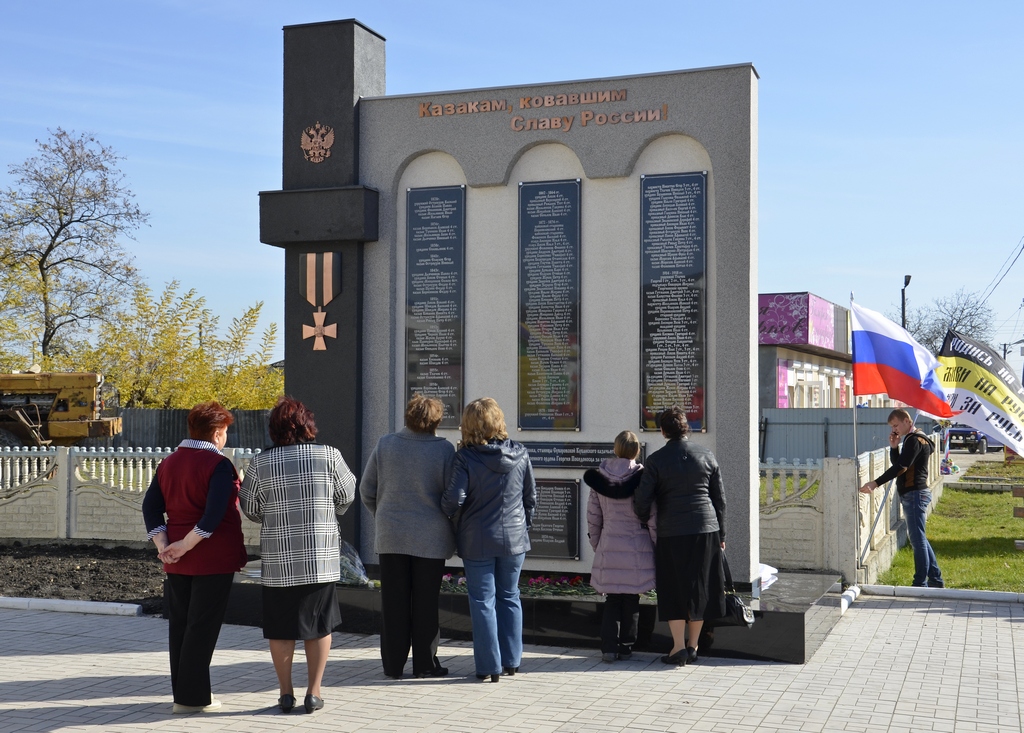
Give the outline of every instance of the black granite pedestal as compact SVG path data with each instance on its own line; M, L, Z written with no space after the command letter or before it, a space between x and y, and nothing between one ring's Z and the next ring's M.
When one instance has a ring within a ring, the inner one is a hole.
M713 630L713 638L703 640L700 651L702 655L803 663L809 660L841 616L840 594L833 590L840 577L831 575L795 573L780 573L777 580L755 601L746 600L756 610L754 627L721 626ZM559 597L524 597L522 601L524 616L524 642L528 644L589 649L598 649L603 596ZM380 592L373 588L338 585L337 596L343 622L337 631L370 634L380 633ZM262 620L259 580L239 577L233 588L226 618L226 623L260 626ZM472 638L467 595L442 593L440 600L441 637L467 641ZM642 603L638 640L635 648L639 651L668 652L672 644L667 624L656 620L656 606L645 599Z

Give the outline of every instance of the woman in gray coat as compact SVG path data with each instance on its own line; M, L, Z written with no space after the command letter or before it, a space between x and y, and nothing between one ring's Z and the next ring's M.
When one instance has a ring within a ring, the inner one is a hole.
M381 656L385 675L396 680L402 676L411 645L414 677L439 677L449 673L436 656L440 636L438 605L441 581L446 562L455 552L454 526L441 509L441 498L449 479L455 449L449 441L434 434L444 414L443 402L416 394L406 407L404 428L379 440L364 469L360 484L360 499L375 521L375 549L379 556L382 613Z

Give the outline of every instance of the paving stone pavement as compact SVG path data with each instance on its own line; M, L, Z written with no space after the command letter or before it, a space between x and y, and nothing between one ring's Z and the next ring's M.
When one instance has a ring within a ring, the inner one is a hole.
M596 652L531 646L525 652L520 674L493 684L475 681L470 643L443 642L439 657L452 670L448 678L391 681L381 674L377 637L335 633L324 684L325 708L312 715L277 713L275 677L260 629L225 625L213 663L214 691L225 707L217 714L171 715L166 647L166 622L158 618L91 615L0 609L0 732L113 731L123 732L378 731L536 731L540 733L636 731L684 732L841 731L904 733L926 731L988 733L1021 731L1024 713L1024 605L948 599L861 598L849 609L809 663L801 665L707 658L690 667L666 668L653 653L636 653L631 661L604 664ZM296 689L305 673L301 654L296 654Z

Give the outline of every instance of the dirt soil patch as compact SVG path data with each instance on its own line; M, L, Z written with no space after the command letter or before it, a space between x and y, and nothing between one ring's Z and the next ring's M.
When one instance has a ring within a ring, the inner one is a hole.
M24 545L16 542L9 545L0 545L0 595L10 597L82 600L139 604L147 615L162 613L164 572L154 549L112 548L83 545Z

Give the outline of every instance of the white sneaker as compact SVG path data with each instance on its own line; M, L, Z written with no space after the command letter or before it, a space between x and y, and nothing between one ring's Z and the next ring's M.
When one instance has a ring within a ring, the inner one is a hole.
M217 712L222 706L221 702L217 699L211 698L211 703L205 706L190 706L177 703L173 703L173 714L182 714Z

